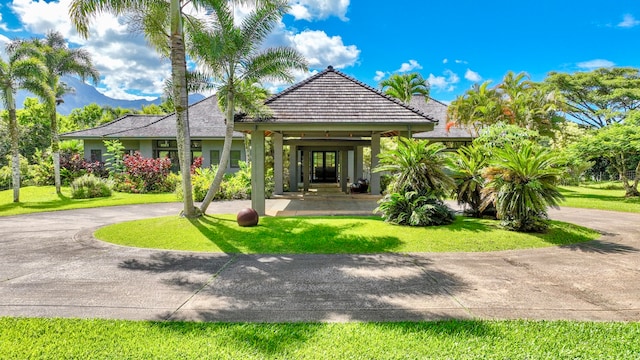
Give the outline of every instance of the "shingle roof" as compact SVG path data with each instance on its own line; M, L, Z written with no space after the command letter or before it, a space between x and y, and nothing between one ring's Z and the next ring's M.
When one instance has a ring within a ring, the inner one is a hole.
M175 113L167 115L127 115L111 122L95 128L67 133L60 136L64 138L121 138L176 138L176 120ZM190 137L196 139L225 138L225 122L224 117L217 104L217 99L214 95L189 106ZM235 132L233 137L242 137L241 133Z
M385 94L335 69L329 67L323 71L287 89L268 99L265 103L273 112L273 117L267 121L279 123L395 123L413 123L436 122L434 118ZM266 120L257 120L246 117L238 121L248 123Z
M430 97L427 102L423 95L414 95L410 102L411 106L435 118L439 122L434 127L433 131L414 134L414 138L441 140L453 139L460 140L472 140L471 134L467 129L459 127L452 127L447 131L446 127L447 119L447 105Z

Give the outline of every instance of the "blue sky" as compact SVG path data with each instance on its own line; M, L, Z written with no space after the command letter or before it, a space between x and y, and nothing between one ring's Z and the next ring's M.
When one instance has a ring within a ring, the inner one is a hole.
M395 72L419 72L431 83L433 98L448 102L468 89L473 83L488 80L499 81L507 71L526 71L534 81L541 81L549 71L569 72L586 71L603 66L627 66L640 67L640 7L638 1L611 0L606 2L562 0L512 1L433 1L291 0L292 8L268 40L268 44L294 46L307 57L311 65L310 72L295 75L300 80L330 65L376 88L380 80ZM156 97L161 94L162 85L169 72L168 63L148 48L140 36L132 35L121 21L105 14L93 22L90 39L79 38L70 24L66 14L70 0L50 1L16 0L0 4L0 44L15 38L42 36L49 29L59 30L75 46L83 46L92 53L103 78L96 88L114 98ZM264 84L272 90L280 89L286 84ZM240 16L248 9L239 7L236 12Z

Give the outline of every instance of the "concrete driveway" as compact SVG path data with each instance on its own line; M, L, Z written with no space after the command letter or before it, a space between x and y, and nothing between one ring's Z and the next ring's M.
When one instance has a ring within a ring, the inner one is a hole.
M153 204L43 213L0 218L0 316L105 318L122 319L222 321L382 321L455 319L505 319L640 320L640 215L570 208L550 212L553 218L591 227L604 233L599 240L574 246L485 253L431 253L352 255L237 255L148 250L111 245L93 239L91 234L97 227L116 222L178 213L181 204ZM332 201L327 205L339 213L357 213L375 204L349 200L341 205ZM304 207L293 200L274 200L266 203L270 212L303 211ZM248 202L214 203L210 213L231 213L248 206Z

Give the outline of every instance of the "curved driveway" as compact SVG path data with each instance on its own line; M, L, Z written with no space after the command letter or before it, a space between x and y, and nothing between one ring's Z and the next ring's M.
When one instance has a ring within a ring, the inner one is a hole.
M42 213L0 218L0 316L63 317L169 320L232 321L376 321L429 320L451 318L514 319L640 320L640 215L623 213L567 208L550 212L553 218L588 226L604 233L599 240L574 246L485 253L440 253L349 255L250 255L212 254L127 248L98 242L90 236L96 227L120 221L178 213L181 204L154 204ZM215 203L211 212L232 213L245 206L246 202ZM278 203L266 204L278 208Z

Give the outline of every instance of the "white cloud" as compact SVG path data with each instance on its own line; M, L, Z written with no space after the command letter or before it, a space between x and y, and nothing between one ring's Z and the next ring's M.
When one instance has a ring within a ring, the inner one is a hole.
M627 28L631 28L640 25L640 20L635 19L633 15L629 14L625 14L622 21L621 22L617 24L617 27Z
M464 60L462 60L456 59L455 62L457 64L468 64L468 62Z
M415 60L411 59L408 63L403 63L400 68L400 69L396 70L399 72L407 72L411 71L415 69L422 69L422 66Z
M383 79L387 74L386 72L380 71L376 71L376 74L373 79L375 80L373 81L379 81Z
M335 16L344 21L350 20L346 17L346 13L350 4L350 0L291 0L290 2L291 8L289 12L296 20L305 20L309 21L318 20L322 20L332 16Z
M49 2L30 0L14 0L12 7L25 29L35 34L43 35L52 28L59 32L69 41L74 44L80 45L91 54L94 65L102 75L98 90L108 96L123 99L147 98L156 97L162 94L164 79L170 75L170 67L167 61L163 61L160 56L153 49L149 47L142 35L132 34L125 23L112 15L106 14L99 15L91 20L89 37L85 39L79 36L69 20L68 11L70 0L61 0L57 2Z
M306 30L297 34L290 33L288 36L292 46L306 57L311 68L324 68L331 65L338 69L344 68L355 64L361 51L354 45L344 45L341 36L328 36L324 31L314 30Z
M430 74L427 80L430 85L432 89L435 89L439 91L445 91L450 92L456 89L454 85L458 83L460 79L458 75L452 71L447 69L442 73L446 76L435 76L434 74Z
M599 68L606 68L615 66L615 63L612 62L608 60L602 59L595 59L593 60L577 63L577 66L584 69L591 70Z
M445 57L442 61L443 64L447 64L448 63L448 59L446 58Z
M482 80L482 78L478 73L471 70L472 69L467 69L465 73L464 78L470 81L474 82L478 82Z

